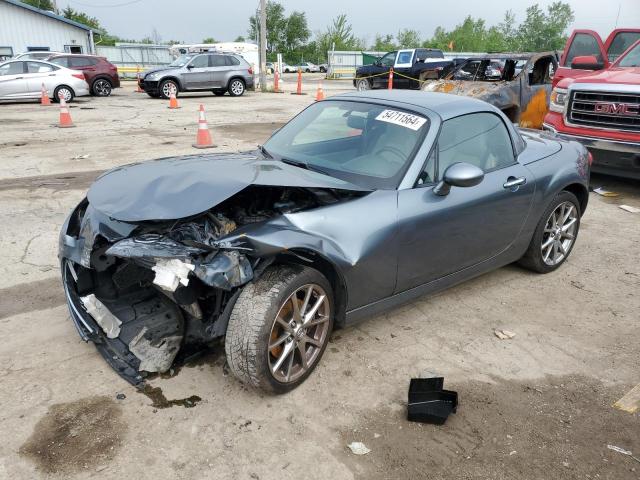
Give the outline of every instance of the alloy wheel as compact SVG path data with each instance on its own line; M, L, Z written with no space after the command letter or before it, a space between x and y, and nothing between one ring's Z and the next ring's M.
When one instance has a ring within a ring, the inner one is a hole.
M97 96L109 96L111 92L111 85L108 81L103 79L100 79L95 82L93 86L94 92Z
M66 87L62 87L57 90L57 93L58 99L61 95L63 99L64 97L65 102L69 102L71 101L73 96L72 95L71 91L67 88Z
M177 95L177 86L175 83L171 82L167 82L162 85L162 91L163 95L167 98L169 98L172 92Z
M357 82L357 90L359 91L363 91L370 90L370 84L368 80L366 79L362 79Z
M547 220L544 230L541 245L541 252L543 260L547 265L554 266L562 262L567 256L575 240L577 231L578 219L578 213L575 205L571 202L566 201L558 205L553 211Z
M237 96L241 95L244 91L244 84L239 80L235 80L231 83L230 88L230 90L233 94Z
M316 284L305 284L289 296L280 308L271 328L268 350L268 361L271 374L278 381L284 383L290 383L295 381L305 374L317 361L328 338L331 315L329 299L323 288Z

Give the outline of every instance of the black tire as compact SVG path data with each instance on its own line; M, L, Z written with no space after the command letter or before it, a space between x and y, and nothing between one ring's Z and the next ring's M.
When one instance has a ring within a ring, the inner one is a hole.
M245 93L246 89L245 83L242 79L238 78L234 78L230 80L227 90L230 96L235 97L241 96Z
M246 285L237 300L230 317L226 333L225 344L226 358L231 371L241 382L272 393L284 393L295 388L305 381L319 363L326 348L333 327L334 313L334 300L331 286L325 277L315 269L298 266L283 266L279 265L268 268L259 279ZM316 284L324 290L330 306L330 318L325 340L316 358L305 373L294 381L283 383L275 378L269 366L269 344L273 325L281 308L290 296L303 286L309 284Z
M179 94L179 85L173 79L168 79L161 82L159 86L159 97L165 99L169 99L170 93L169 93L172 88L175 89L175 94L177 98Z
M54 95L53 99L55 103L60 101L59 96L60 92L69 92L66 94L67 98L65 98L66 103L70 103L74 100L75 94L72 88L68 86L64 85L59 85L61 86L56 87L54 91Z
M370 90L374 87L370 79L356 79L356 89L359 91L365 91Z
M220 89L214 89L216 90L212 90L213 94L217 96L224 96L226 92L226 90Z
M327 71L325 67L320 67L320 72L322 73L326 73L326 71Z
M310 73L311 72L310 69L306 69L305 72L306 73Z
M96 96L105 97L110 96L112 92L112 86L111 82L107 79L103 78L97 78L93 83L91 89L92 94Z
M146 92L150 97L155 98L159 98L159 93L156 93Z
M529 246L522 258L518 262L520 266L539 273L548 273L553 271L560 267L566 260L569 256L577 240L580 226L581 211L579 201L573 193L566 191L561 191L553 200L545 210L539 221ZM570 202L575 208L577 212L576 226L573 241L564 257L556 265L549 265L544 260L541 248L545 232L545 227L549 218L556 208L566 202Z

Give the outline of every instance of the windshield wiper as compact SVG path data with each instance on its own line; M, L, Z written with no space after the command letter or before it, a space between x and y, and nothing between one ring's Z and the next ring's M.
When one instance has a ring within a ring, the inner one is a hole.
M311 171L313 171L327 175L330 175L326 171L314 165L311 165L305 162L301 161L284 158L280 158L280 161L287 164Z

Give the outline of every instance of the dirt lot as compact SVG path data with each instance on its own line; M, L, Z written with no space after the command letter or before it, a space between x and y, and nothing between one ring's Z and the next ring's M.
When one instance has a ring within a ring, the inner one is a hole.
M426 298L335 334L320 367L302 387L283 397L270 397L245 388L226 372L221 347L164 377L151 380L146 394L136 391L109 368L92 345L81 342L68 316L56 268L57 234L65 216L100 171L120 164L193 152L198 104L204 104L218 152L251 149L313 99L314 83L307 83L309 96L248 93L245 97L182 96L180 110L167 110L167 103L135 93L129 84L107 99L79 99L70 111L77 128L61 130L50 126L57 121L58 109L30 103L0 105L0 375L0 478L125 478L350 479L355 478L640 479L640 463L606 448L609 443L640 454L640 415L615 410L611 405L640 381L640 215L620 210L619 203L640 207L640 184L599 176L591 183L621 192L620 198L604 198L592 193L578 242L567 264L553 274L538 276L511 265L431 298ZM446 387L459 391L460 408L442 428L405 421L406 394L411 376L444 374ZM346 447L352 441L363 441L372 452L356 457ZM498 340L492 331L501 327L517 333L512 340ZM351 88L348 82L324 84L328 94ZM293 90L292 76L284 87Z

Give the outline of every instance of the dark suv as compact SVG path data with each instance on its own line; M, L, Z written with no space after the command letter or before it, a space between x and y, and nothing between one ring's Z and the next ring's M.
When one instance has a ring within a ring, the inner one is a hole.
M63 55L53 55L48 57L47 61L65 67L83 72L86 80L89 85L91 94L98 96L109 96L113 88L120 88L120 81L116 66L109 62L106 58L97 56L76 54L65 54Z
M177 96L180 92L197 91L211 91L216 95L221 96L227 92L232 96L241 96L247 88L253 88L254 84L252 67L241 55L206 52L204 53L193 53L182 55L169 65L143 72L140 78L139 85L149 96L156 97L168 98L173 90Z

